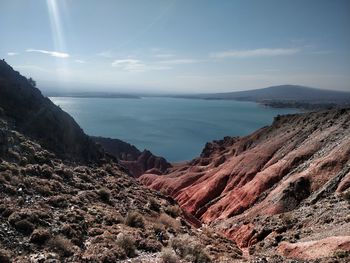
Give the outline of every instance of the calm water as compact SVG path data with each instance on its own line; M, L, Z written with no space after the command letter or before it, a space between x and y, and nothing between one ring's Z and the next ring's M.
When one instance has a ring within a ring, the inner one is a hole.
M93 98L81 98L51 97L52 101L73 116L87 134L121 139L134 145L141 150L145 148L151 150L154 154L163 156L170 161L178 161L189 160L199 155L206 142L228 136L246 135L265 125L269 125L277 114L295 113L296 109L274 109L261 106L255 103L218 100L205 100L161 98L125 99Z

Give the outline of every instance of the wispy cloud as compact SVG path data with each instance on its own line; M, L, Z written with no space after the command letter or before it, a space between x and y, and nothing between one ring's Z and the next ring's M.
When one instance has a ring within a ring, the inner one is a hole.
M146 64L140 60L136 59L120 59L118 60L114 60L112 64L112 67L115 67L120 69L124 71L133 72L142 72L152 70L163 70L170 69L170 67L166 66L158 66L150 65Z
M198 61L194 59L173 59L171 60L162 60L157 62L160 64L173 65L188 64L197 63Z
M15 52L8 52L7 55L10 56L14 56L19 55L19 53Z
M108 50L104 51L103 51L99 53L97 53L97 55L103 57L108 58L112 58L113 56L112 52Z
M241 50L229 50L227 51L217 52L210 54L211 57L216 58L241 58L260 57L281 56L288 55L292 55L297 53L300 52L300 49L294 48L259 48L261 49Z
M76 63L83 64L87 62L85 60L75 59L77 60L74 60Z
M59 52L55 51L51 51L35 49L27 49L26 52L35 52L49 55L54 57L61 58L68 58L71 56L67 53Z
M175 55L170 53L163 53L154 55L156 58L165 58L163 59L175 57Z

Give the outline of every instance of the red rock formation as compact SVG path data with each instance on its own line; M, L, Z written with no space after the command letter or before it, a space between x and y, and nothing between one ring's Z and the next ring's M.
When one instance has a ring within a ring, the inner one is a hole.
M301 242L293 244L286 242L282 242L278 249L282 255L288 258L299 259L303 260L323 258L329 256L333 256L334 251L350 251L350 236L338 236L336 237L331 237L316 241Z
M109 154L115 157L121 165L128 169L129 173L136 177L137 177L148 171L151 173L160 175L164 173L171 165L165 158L153 155L150 151L146 150L141 152L134 146L121 140L117 139L106 138L100 137L91 137L95 142L102 146L103 149Z
M225 138L221 141L216 141L207 144L200 157L190 162L175 166L169 170L167 175L160 175L149 173L142 175L139 180L151 188L164 191L176 199L183 208L198 218L204 223L214 225L219 228L243 247L250 246L257 242L256 224L253 223L255 217L271 216L299 209L301 203L308 202L316 202L322 197L328 196L336 191L344 191L349 187L350 131L350 109L340 109L321 112L289 115L276 117L272 125L261 129L248 136L240 138Z

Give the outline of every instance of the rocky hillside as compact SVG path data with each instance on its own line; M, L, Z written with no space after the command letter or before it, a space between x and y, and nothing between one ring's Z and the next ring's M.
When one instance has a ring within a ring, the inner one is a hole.
M60 157L73 161L86 162L95 162L101 158L102 154L94 142L86 135L73 118L54 104L47 98L43 96L39 90L35 86L34 82L21 75L4 61L0 59L0 106L9 118L10 116L15 124L17 130L37 141L43 146L56 154Z
M112 155L118 159L119 163L126 167L133 176L137 177L141 175L149 170L154 173L161 174L165 173L170 166L171 168L171 164L167 162L165 158L153 155L150 151L146 150L142 151L138 150L135 146L118 139L105 138L101 137L91 137L95 142L102 146L102 147L107 153Z
M22 76L3 61L0 64L0 257L0 263L85 262L107 263L118 262L241 262L242 252L233 241L208 229L199 231L186 222L199 223L191 214L182 211L174 200L168 196L140 185L116 159L106 154L85 134L71 117L41 95L40 91L36 89L33 81Z
M173 258L179 258L187 256L190 263L199 258L206 262L220 262L226 258L240 259L241 253L232 241L209 231L204 233L196 231L182 218L186 217L172 199L141 186L113 162L101 165L79 166L66 164L52 153L22 134L12 129L7 121L0 118L0 263L13 262L119 262L126 258L136 258L145 262L159 260L167 255ZM191 243L192 250L183 255L181 251ZM167 247L173 250L162 252ZM180 251L178 257L173 251Z
M336 257L345 262L349 259L350 243L350 228L349 205L343 196L349 196L350 176L350 109L344 109L276 117L272 125L261 129L246 137L227 137L220 141L215 141L206 145L200 157L190 162L175 166L165 175L145 174L140 177L140 181L151 188L163 191L176 199L184 210L188 211L203 223L221 231L228 237L237 242L250 258L256 257L279 261L281 257L303 260L314 260L320 258L327 262L333 262Z

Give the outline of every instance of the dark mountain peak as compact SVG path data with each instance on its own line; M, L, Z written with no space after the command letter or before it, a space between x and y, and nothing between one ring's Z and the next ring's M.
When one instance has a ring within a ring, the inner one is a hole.
M46 148L52 151L60 157L74 161L80 161L84 162L97 161L103 155L97 146L83 131L70 115L65 112L41 94L40 90L35 87L35 83L32 79L28 79L15 70L3 60L0 60L0 105L7 117L11 118L14 122L14 124L19 131L41 143Z

